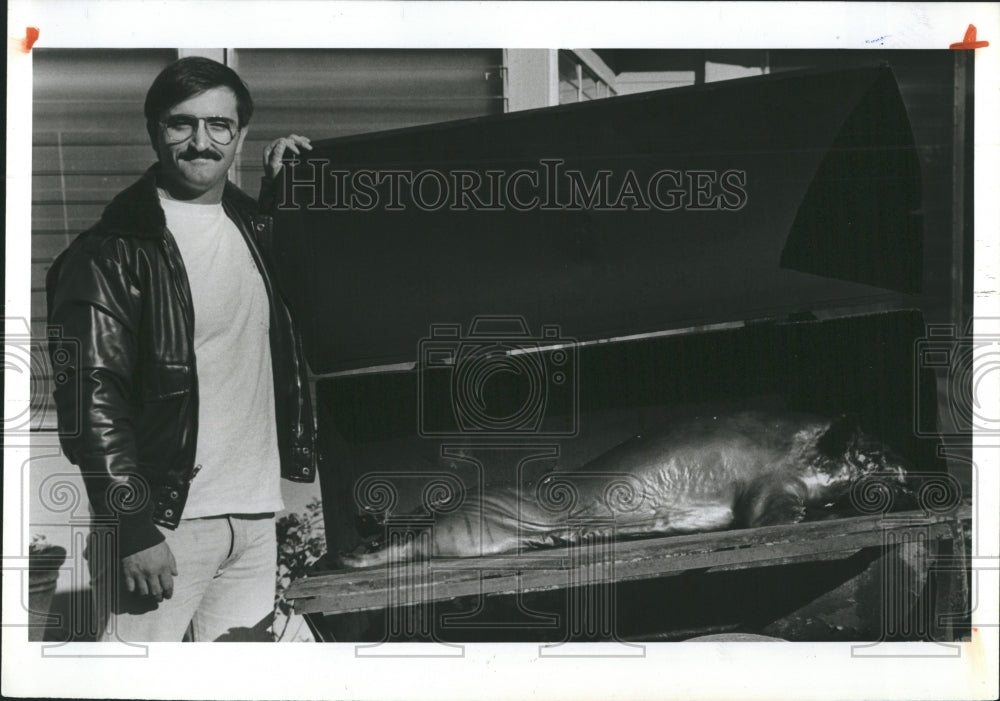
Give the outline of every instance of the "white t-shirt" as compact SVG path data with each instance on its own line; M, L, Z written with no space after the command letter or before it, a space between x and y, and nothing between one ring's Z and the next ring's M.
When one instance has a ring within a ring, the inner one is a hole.
M220 205L193 204L160 198L168 228L178 245L190 286L194 311L194 349L196 361L199 407L196 464L201 466L192 483L182 517L193 518L230 514L277 512L283 508L280 486L280 468L269 335L269 304L263 281L242 235Z

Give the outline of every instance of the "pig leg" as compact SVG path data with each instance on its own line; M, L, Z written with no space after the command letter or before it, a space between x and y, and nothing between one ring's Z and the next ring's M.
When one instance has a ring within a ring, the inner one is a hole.
M757 479L751 484L737 504L736 511L736 522L739 526L752 528L761 526L799 523L805 516L805 501L807 489L803 481L791 476L786 477L769 475Z
M363 553L340 554L337 559L338 564L342 567L350 569L357 569L384 565L390 562L395 563L400 563L423 558L423 552L418 541L413 539L407 539L402 542L394 542L373 552Z

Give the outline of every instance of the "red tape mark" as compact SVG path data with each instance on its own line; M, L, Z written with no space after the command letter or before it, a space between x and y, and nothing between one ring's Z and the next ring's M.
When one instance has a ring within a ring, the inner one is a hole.
M962 42L952 43L949 48L953 50L970 50L985 47L989 45L989 41L977 41L977 31L975 25L969 24Z
M27 27L25 33L25 37L22 43L22 49L24 53L29 53L39 36L39 29L35 27Z

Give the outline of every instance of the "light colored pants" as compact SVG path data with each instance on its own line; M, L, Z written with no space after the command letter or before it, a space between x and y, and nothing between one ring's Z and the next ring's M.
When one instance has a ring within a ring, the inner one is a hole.
M95 545L99 540L92 541L90 560L99 626L102 616L107 619L100 640L134 642L178 642L186 638L195 641L267 641L271 639L268 630L273 619L277 552L274 514L256 516L228 516L182 520L176 530L160 528L175 558L178 574L173 580L173 596L160 602L150 597L127 592L122 582L120 561L112 567L100 567Z

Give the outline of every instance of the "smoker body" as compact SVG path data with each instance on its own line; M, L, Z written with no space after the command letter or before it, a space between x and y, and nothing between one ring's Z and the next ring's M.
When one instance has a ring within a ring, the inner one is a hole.
M550 471L575 468L633 435L689 413L743 406L857 416L862 428L894 447L918 472L945 474L937 450L937 397L932 374L918 354L927 329L912 300L921 280L920 172L906 112L888 67L844 71L784 74L321 142L306 161L286 169L274 251L283 288L303 331L305 350L316 379L321 484L330 552L353 550L371 530L406 538L473 490L533 481ZM315 573L288 592L324 639L449 641L626 639L668 640L738 630L806 640L955 637L955 626L914 628L921 605L963 602L965 573L930 591L932 563L961 559L965 508L955 500L944 508L892 517L873 512L849 519L451 561L432 561L397 570ZM902 572L906 614L887 623L878 600L890 574Z

